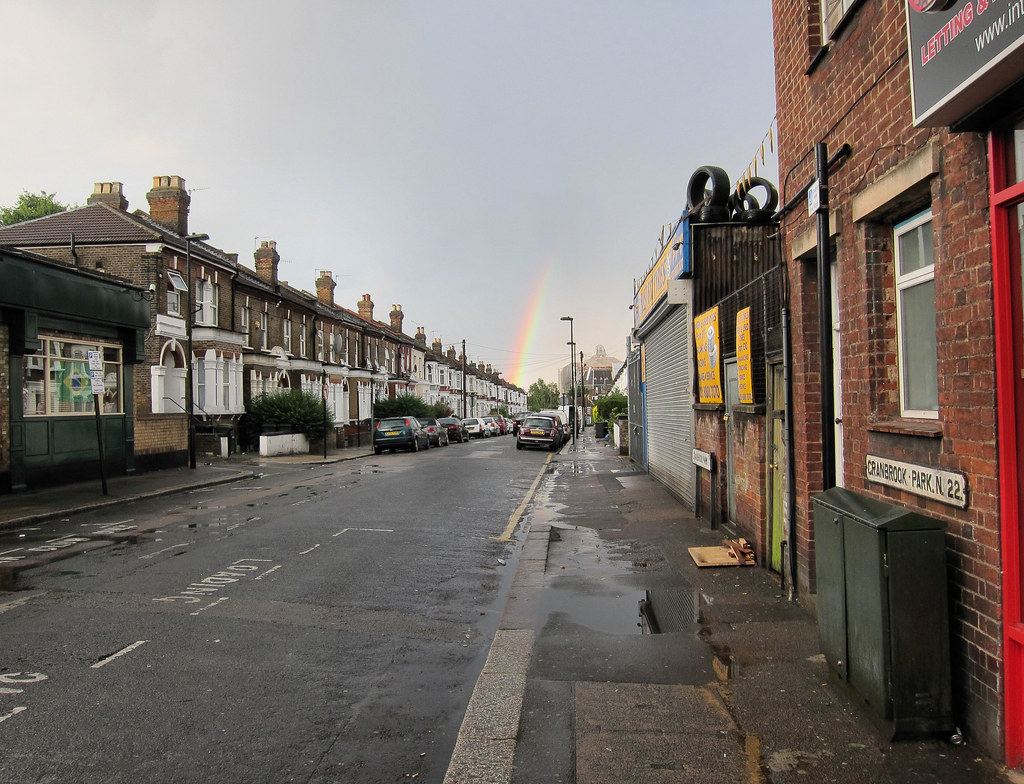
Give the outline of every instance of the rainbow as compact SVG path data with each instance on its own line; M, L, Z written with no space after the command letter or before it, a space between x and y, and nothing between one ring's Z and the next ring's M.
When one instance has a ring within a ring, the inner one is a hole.
M526 379L527 367L530 363L530 355L537 337L539 324L548 289L548 282L555 263L551 262L546 266L532 286L528 300L530 306L523 312L517 332L518 334L512 353L512 365L504 376L522 389L527 389L531 382Z

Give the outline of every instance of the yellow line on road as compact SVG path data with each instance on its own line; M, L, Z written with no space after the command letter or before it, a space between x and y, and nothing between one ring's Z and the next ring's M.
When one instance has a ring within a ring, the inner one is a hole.
M504 531L500 537L491 537L491 539L499 541L513 541L512 534L518 525L526 507L532 498L553 456L549 454L523 500L511 516L507 525Z

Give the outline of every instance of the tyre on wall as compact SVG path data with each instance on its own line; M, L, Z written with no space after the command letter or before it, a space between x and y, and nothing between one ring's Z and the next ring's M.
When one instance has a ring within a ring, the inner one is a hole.
M687 208L690 212L699 206L716 206L728 209L728 200L731 187L728 174L723 168L707 165L700 167L692 174L687 187Z
M730 215L730 209L726 206L710 205L706 205L698 211L698 220L702 223L715 223L728 222Z

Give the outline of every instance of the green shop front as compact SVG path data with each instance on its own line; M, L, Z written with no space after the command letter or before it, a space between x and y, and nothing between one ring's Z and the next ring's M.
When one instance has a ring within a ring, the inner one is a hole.
M130 473L134 471L134 388L132 366L143 360L145 335L150 326L150 293L105 275L21 253L0 250L0 348L6 356L6 397L8 420L5 437L0 434L0 490L16 491L100 477L100 431L102 435L107 476ZM101 413L97 425L97 402Z

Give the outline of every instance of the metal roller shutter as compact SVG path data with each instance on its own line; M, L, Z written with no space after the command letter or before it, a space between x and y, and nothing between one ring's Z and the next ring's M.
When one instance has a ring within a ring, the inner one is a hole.
M686 305L677 307L645 338L646 366L646 399L647 409L646 426L648 471L691 509L695 507L695 471L692 461L692 452L694 444L692 406L691 402L689 309Z

